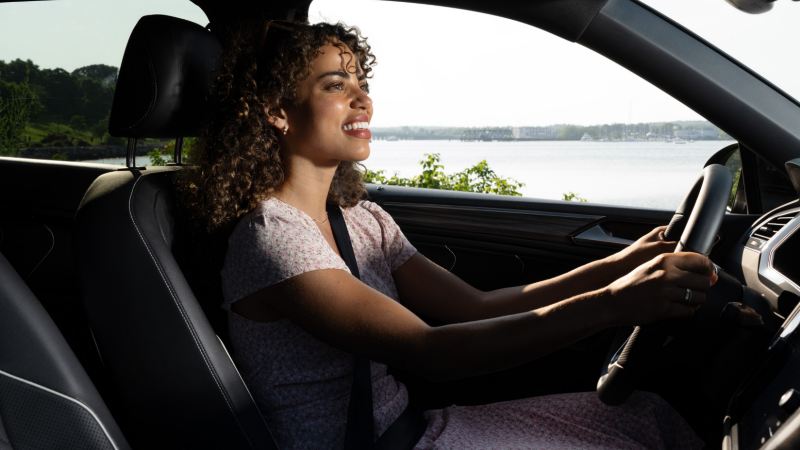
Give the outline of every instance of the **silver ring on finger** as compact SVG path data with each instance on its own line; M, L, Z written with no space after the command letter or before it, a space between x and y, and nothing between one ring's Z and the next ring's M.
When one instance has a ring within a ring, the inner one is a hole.
M683 297L683 301L686 306L694 306L695 304L694 300L693 299L693 290L689 288L685 288L684 296Z

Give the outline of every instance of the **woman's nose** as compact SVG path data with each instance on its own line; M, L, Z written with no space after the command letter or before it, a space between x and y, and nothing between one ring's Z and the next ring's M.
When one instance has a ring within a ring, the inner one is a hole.
M367 92L360 88L356 92L353 98L351 105L354 108L368 109L371 110L372 106L372 101Z

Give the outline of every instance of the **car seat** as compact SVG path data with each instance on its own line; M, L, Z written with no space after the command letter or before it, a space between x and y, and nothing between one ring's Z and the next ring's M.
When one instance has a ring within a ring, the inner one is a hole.
M86 373L50 317L28 287L2 254L0 254L0 449L76 448L87 449L125 449L129 447L117 424Z
M111 134L129 138L129 168L101 175L90 186L78 210L76 243L87 315L114 394L114 409L134 448L275 448L273 439L253 399L195 295L179 262L178 241L186 235L175 215L173 179L180 167L133 168L136 139L148 138L178 138L197 135L207 109L207 93L222 47L212 34L201 26L176 18L156 15L143 17L132 31L121 65L109 123Z

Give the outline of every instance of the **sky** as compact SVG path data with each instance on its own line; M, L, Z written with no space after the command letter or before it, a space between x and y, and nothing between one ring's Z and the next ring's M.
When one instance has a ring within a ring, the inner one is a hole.
M517 126L568 123L587 125L604 123L697 120L700 116L627 70L585 48L524 24L478 13L429 6L367 0L316 0L311 4L310 21L342 21L360 28L371 44L379 62L370 83L375 109L372 126ZM185 18L204 25L208 21L200 9L187 0L62 0L0 4L0 60L31 59L41 67L71 70L85 65L101 63L118 66L131 28L142 15L157 13ZM795 96L800 98L800 66L794 46L800 36L800 2L777 0L773 11L758 16L742 13L722 0L649 0L645 2L691 29Z

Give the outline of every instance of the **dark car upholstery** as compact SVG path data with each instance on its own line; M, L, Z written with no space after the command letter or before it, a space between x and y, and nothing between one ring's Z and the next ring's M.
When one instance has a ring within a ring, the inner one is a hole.
M0 254L0 448L58 448L113 449L129 448L127 442L93 384L48 314L4 256Z
M136 448L272 448L274 444L265 422L225 348L200 305L179 263L183 259L175 252L183 232L176 222L173 179L180 167L120 170L100 176L89 188L78 211L76 240L88 316L118 404L121 424ZM221 51L219 43L206 29L186 21L164 16L144 16L132 32L122 63L110 119L111 133L132 139L150 137L176 137L195 135L202 117L210 78Z

